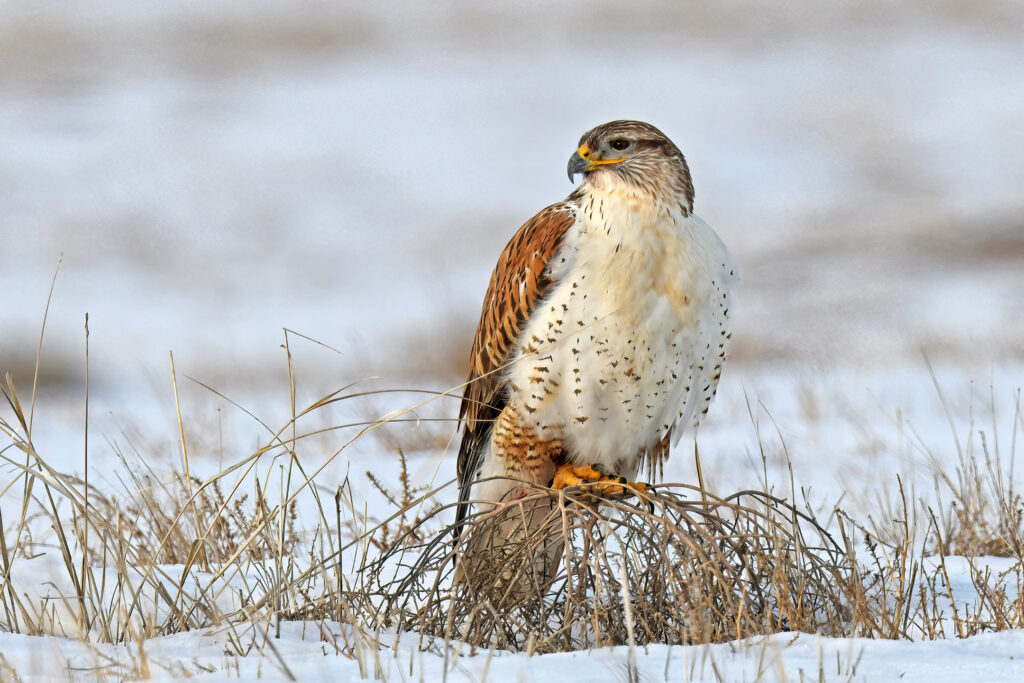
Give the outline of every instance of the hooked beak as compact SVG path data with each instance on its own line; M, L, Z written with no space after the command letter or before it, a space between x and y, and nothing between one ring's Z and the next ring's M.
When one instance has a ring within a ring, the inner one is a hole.
M575 175L585 173L590 167L590 162L586 160L580 155L579 151L575 151L570 158L567 168L568 175L570 182L575 182Z
M575 183L575 175L593 170L596 166L620 163L625 160L625 157L614 159L604 160L594 159L588 144L584 142L571 157L568 163L567 169L569 180Z

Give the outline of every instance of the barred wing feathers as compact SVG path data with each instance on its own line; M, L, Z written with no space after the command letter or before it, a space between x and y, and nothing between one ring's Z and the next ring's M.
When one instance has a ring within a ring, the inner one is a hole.
M470 358L470 370L460 409L463 432L457 463L457 474L460 487L460 501L467 500L490 437L492 424L507 403L507 394L503 368L509 361L528 319L552 286L549 263L562 247L566 233L576 221L576 206L568 201L544 209L521 227L504 249L492 275L484 300ZM457 515L457 523L464 519L468 506L460 505Z

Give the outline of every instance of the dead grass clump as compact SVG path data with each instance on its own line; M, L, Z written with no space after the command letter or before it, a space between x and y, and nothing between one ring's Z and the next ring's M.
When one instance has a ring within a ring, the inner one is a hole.
M999 458L991 456L984 432L979 434L984 462L979 464L977 457L962 452L957 466L952 474L940 468L937 477L937 489L945 488L950 498L947 504L939 506L943 535L946 540L945 552L952 555L1013 557L1024 560L1024 498L1014 487L1012 478L1003 471Z
M839 588L853 580L848 554L814 518L785 501L760 491L746 491L721 499L689 485L659 486L640 502L606 501L595 507L583 491L541 489L499 511L477 511L470 519L456 547L447 526L424 542L408 542L417 529L360 567L360 591L350 591L344 598L375 627L418 632L422 637L461 641L473 647L552 652L622 644L720 642L750 635L796 630L839 635L845 633L850 611ZM549 511L539 531L525 538L504 533L499 537L520 539L497 548L473 540L491 536L506 515L525 517L540 504ZM552 545L558 548L557 568L546 577L536 571L536 558ZM486 548L484 560L472 561L459 577L457 568L468 548Z
M191 487L183 472L171 471L160 476L150 469L132 469L124 462L130 480L125 482L126 496L122 502L94 490L90 492L89 505L94 507L101 518L131 520L131 533L137 562L148 564L185 564L196 553L195 540L202 537L201 565L220 564L237 555L241 561L257 562L273 558L282 553L292 555L298 550L300 535L297 525L296 500L289 503L283 522L283 536L276 536L278 529L264 523L276 515L265 496L258 479L253 480L254 495L242 493L230 498L224 494L220 481L215 479L207 485L195 476L191 477ZM252 542L244 543L255 531ZM179 515L187 506L189 514ZM99 548L90 550L95 555Z
M410 515L405 513L415 507L419 508L418 503L424 496L433 497L433 492L428 485L414 486L410 478L407 459L402 449L397 450L400 465L399 482L399 492L395 493L370 470L366 470L366 476L373 487L396 509L403 513L379 522L374 532L366 535L365 539L379 551L385 552L397 544L409 545L423 541L424 523L439 510L441 505L435 501L428 510L418 509L416 514ZM359 537L358 528L353 520L349 527L354 536Z
M74 635L93 642L126 642L213 625L230 632L228 652L240 656L272 646L283 619L316 620L322 638L342 655L358 660L364 676L376 670L384 632L419 634L422 647L450 653L448 646L550 652L616 645L713 643L784 631L881 638L938 639L1024 626L1021 500L1011 483L1016 426L1010 440L1009 473L1003 471L994 432L992 458L982 434L980 451L957 441L961 465L954 475L940 479L953 494L951 506L916 504L899 483L899 504L859 522L837 509L823 523L809 510L772 495L765 475L765 489L718 497L702 487L663 484L633 500L606 500L597 505L584 486L557 492L541 487L523 499L493 508L480 504L455 541L450 522L456 498L453 482L435 487L414 485L401 449L396 483L370 475L370 484L396 511L377 521L347 479L322 484L327 465L353 444L386 426L414 426L434 420L416 411L453 391L429 393L419 404L374 420L329 426L310 420L343 401L386 392L337 390L300 407L287 334L290 418L276 431L244 409L266 432L266 441L202 481L192 476L180 408L178 418L182 469L168 474L129 467L122 501L89 484L88 418L84 426L83 480L58 472L37 450L33 437L35 390L23 403L10 376L0 388L12 418L0 417L0 466L14 475L1 491L21 498L14 518L0 518L0 630L31 634ZM971 563L971 588L952 580L966 574L953 552L1007 554L1018 560L998 573ZM30 564L48 553L51 566L42 591Z

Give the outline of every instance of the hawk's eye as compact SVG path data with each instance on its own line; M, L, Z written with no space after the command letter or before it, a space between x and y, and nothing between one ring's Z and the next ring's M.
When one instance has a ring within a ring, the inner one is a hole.
M623 139L615 139L610 142L610 146L614 149L619 151L624 150L630 145L630 141Z

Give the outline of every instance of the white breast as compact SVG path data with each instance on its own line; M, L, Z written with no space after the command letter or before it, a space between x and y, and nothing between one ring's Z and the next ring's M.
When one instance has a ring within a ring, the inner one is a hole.
M550 266L556 287L535 311L521 339L519 355L508 371L514 400L523 408L524 415L541 434L563 440L573 461L600 464L627 476L636 469L635 456L657 444L673 425L696 427L714 395L729 335L730 289L737 279L731 257L712 229L700 219L669 208L645 213L636 210L638 204L610 196L590 195L582 203L577 222Z

